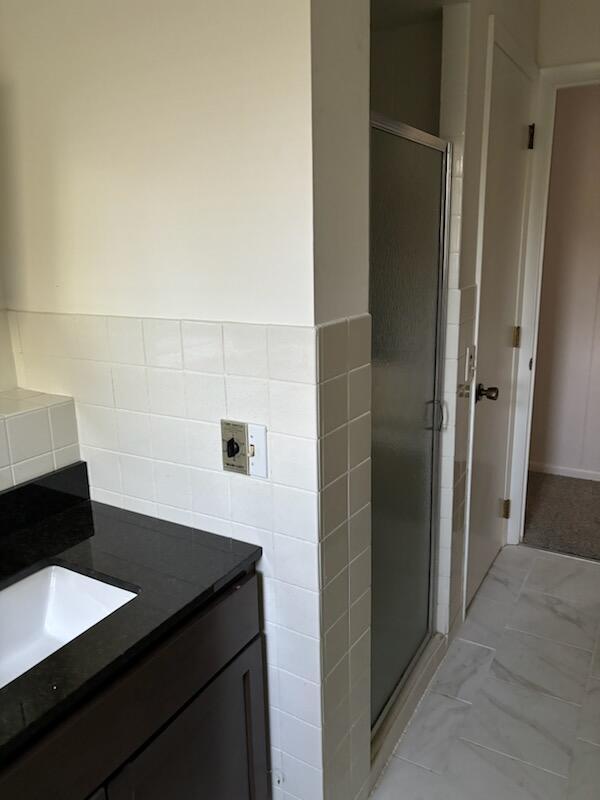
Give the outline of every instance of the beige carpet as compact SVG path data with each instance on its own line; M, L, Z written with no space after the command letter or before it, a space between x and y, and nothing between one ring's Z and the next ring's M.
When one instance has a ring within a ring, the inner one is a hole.
M531 546L592 559L600 560L600 482L576 479L533 472L530 472L526 511L525 531L524 542Z

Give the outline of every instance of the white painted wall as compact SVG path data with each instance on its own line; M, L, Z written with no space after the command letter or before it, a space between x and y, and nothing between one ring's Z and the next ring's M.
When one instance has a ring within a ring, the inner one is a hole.
M442 15L423 22L401 26L388 30L376 30L372 31L371 64L371 109L391 118L437 135L439 134L442 42Z
M10 248L16 254L6 271L7 306L18 310L136 315L298 324L313 324L313 249L310 0L296 2L231 0L219 3L202 0L130 0L115 4L69 0L0 0L0 52L2 159L9 159L13 184L7 193L14 203Z
M600 61L600 3L596 0L541 0L538 60L540 66L551 66Z
M315 309L316 322L321 323L368 312L369 214L369 0L312 0L311 28L312 32L312 107L313 139Z
M600 172L600 84L559 90L557 102L545 246L531 452L531 468L585 478L600 477L600 424L597 411L600 406L600 193L598 189L598 176Z

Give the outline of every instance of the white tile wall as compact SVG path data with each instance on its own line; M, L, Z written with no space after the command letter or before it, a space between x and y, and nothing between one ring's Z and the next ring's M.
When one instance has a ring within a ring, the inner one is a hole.
M444 6L440 135L453 143L453 150L448 287L444 397L446 412L446 424L442 436L440 548L438 556L437 629L446 634L463 618L463 582L465 551L465 502L468 436L469 400L461 386L465 384L465 355L467 346L473 342L476 286L462 287L460 281L460 253L461 245L464 143L466 120L469 26L470 13L468 3Z
M79 460L80 456L73 400L69 397L52 395L15 387L0 394L0 490L8 488Z
M370 505L371 485L370 436L371 376L370 372L371 322L368 314L319 327L320 468L321 504L320 552L321 574L321 608L323 632L323 686L325 797L329 800L359 797L364 792L370 769L370 620L371 610Z
M320 593L319 443L316 332L312 328L226 324L189 321L10 313L20 381L32 389L74 395L82 456L87 462L94 499L262 545L264 553L259 566L263 579L272 733L272 751L276 778L283 775L281 787L291 799L319 800L323 795L322 659ZM269 480L226 474L221 465L220 419L226 417L264 423L269 429ZM54 468L53 455L40 454L44 431L36 433L35 453L18 467L22 475L28 466L38 469ZM73 434L74 427L62 413L42 412L61 445ZM0 421L0 462L5 423ZM76 347L71 338L81 334Z

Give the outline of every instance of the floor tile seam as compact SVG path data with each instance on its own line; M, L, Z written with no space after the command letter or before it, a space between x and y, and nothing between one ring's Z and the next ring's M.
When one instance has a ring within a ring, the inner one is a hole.
M576 742L582 742L591 746L598 750L600 756L600 742L595 742L591 740L584 737L578 736L576 738Z
M569 700L554 694L536 689L531 686L507 680L492 673L489 677L490 677L509 686L513 686L527 690L548 698L560 701L579 709L583 709L583 703L579 703L573 700Z
M479 647L490 651L495 653L495 648L491 647L491 646L469 640L457 635L454 641L459 641Z
M550 694L526 687L519 684L513 684L503 680L493 675L489 675L488 679L502 684L506 686L513 686L542 697L546 697L565 704L572 707L581 709L583 706L579 704L559 698Z
M477 645L491 650L495 653L497 649L496 647L493 647L489 645L485 645L481 643L465 637L461 637L461 640L469 644Z
M431 774L435 775L439 777L444 777L444 773L436 771L430 767L423 764L418 761L413 760L405 756L403 756L393 753L392 757L401 762L407 763L420 768Z
M569 776L546 768L515 756L480 743L473 739L461 736L459 740L504 757L509 759L515 762L541 771L567 781Z
M548 642L585 653L593 657L594 651L580 646L553 639L549 637L540 634L514 627L507 623L507 624L503 630L522 634L539 640ZM495 648L496 652L500 648Z
M522 591L526 591L533 594L542 595L546 597L550 597L563 603L567 603L577 608L579 612L595 618L596 615L591 611L581 607L585 602L584 600L571 597L562 596L536 588L528 587L524 586ZM597 603L600 610L600 597L599 595ZM600 625L600 613L598 616L598 625Z
M593 655L594 650L579 645L575 645L571 642L566 642L561 640L550 638L550 637L524 630L520 628L507 624L503 630L507 630L514 631L532 636L539 639L568 647L592 654Z

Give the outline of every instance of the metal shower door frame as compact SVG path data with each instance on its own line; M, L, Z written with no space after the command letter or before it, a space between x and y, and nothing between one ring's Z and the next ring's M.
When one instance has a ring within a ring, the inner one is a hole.
M439 269L436 328L436 354L434 374L434 415L432 453L433 466L431 508L431 557L430 561L428 625L426 635L373 726L371 732L373 738L394 706L407 680L413 673L424 651L435 632L435 612L437 601L437 592L440 516L441 465L440 434L445 424L446 417L443 396L447 309L450 206L452 166L452 144L438 137L380 114L371 112L370 127L438 151L443 155L441 174L440 196ZM439 423L436 424L435 408L439 410Z

